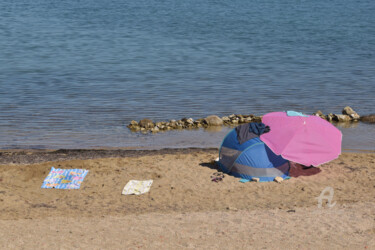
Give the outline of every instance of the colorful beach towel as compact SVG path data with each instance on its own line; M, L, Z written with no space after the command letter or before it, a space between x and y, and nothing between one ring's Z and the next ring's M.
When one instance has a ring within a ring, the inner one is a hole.
M41 188L46 188L67 189L79 189L81 184L83 181L88 172L88 170L82 169L56 169L52 167L50 172L46 178L45 179Z
M147 193L150 189L151 186L153 182L153 180L140 181L136 180L130 180L126 185L123 190L122 193L124 195L131 195L129 194L139 195L145 193Z

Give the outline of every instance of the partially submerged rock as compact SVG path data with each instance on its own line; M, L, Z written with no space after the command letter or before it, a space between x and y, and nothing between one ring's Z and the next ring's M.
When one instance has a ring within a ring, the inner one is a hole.
M160 130L158 126L156 126L150 130L152 131L151 132L155 133L160 131Z
M352 121L353 120L359 120L360 118L360 117L357 112L354 111L351 107L347 106L343 109L342 114L345 115L346 115L350 117Z
M375 123L375 114L371 114L369 115L368 115L360 117L360 121L368 123Z
M141 129L137 121L132 120L128 126L127 127L131 129L133 131L140 131Z
M356 114L356 113L351 107L347 106L343 109L342 114L347 115Z
M334 114L330 113L326 116L326 120L330 122L334 121L333 120Z
M326 116L322 113L323 112L319 110L314 113L312 114L319 117L323 119L326 119Z
M333 120L339 122L347 122L351 120L351 117L347 115L342 115L336 114L333 116Z
M215 115L212 115L207 117L204 119L204 121L208 126L219 126L223 125L223 120L219 117Z
M152 120L148 119L144 119L139 122L139 126L144 128L149 129L153 128L155 126Z
M314 113L313 114L313 115L318 116L324 116L324 113L323 115L322 111L319 110Z

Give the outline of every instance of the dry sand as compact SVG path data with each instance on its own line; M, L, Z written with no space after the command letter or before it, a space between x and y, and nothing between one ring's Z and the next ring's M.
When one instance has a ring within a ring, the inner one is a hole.
M219 249L375 249L375 154L345 153L337 159L318 168L306 169L297 166L290 171L293 178L280 183L240 183L238 178L226 175L224 179L218 183L211 181L211 176L218 171L212 162L217 156L217 149L191 149L185 150L137 151L110 151L0 152L0 242L1 249L43 249L52 248L67 249L71 248L86 249L182 249L186 248ZM41 185L52 166L60 168L84 168L90 171L79 190L40 189ZM153 184L149 193L138 196L125 196L120 193L130 179L141 180L154 179ZM332 203L336 205L329 209L325 201L322 208L318 208L317 198L326 187L332 187L334 194Z

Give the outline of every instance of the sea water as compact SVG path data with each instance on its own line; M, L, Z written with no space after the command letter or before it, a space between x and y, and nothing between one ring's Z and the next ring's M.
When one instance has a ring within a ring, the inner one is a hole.
M1 0L0 8L0 148L80 148L103 147L217 147L230 128L223 128L219 131L174 131L152 135L132 134L126 126L130 121L148 118L158 121L188 117L201 118L209 115L252 114L261 115L271 111L294 110L310 114L316 111L339 113L347 104L362 115L375 113L375 0L337 0L329 1L241 0L203 1L141 0L133 1L115 0L17 1ZM339 127L344 133L344 148L375 149L375 126L361 123L349 128Z

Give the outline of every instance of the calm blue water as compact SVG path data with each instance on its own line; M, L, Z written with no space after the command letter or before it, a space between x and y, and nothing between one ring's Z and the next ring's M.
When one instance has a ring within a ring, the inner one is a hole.
M60 1L34 0L1 0L0 8L0 148L28 147L47 148L66 148L111 146L124 147L157 145L164 146L212 146L221 142L223 132L172 132L154 136L133 134L124 126L132 120L139 120L146 117L157 120L179 119L185 117L199 118L214 114L222 116L234 113L257 114L290 109L310 113L317 111L340 113L343 107L350 105L361 114L375 113L375 1L369 0L298 1L274 0L173 1L169 0L126 1L122 0ZM371 139L364 148L375 148L375 126L361 125L356 128L350 128L348 134L361 134L350 139L348 148L362 140Z

